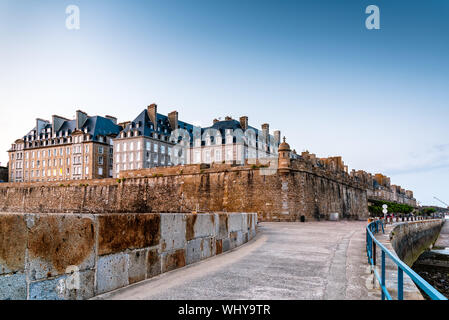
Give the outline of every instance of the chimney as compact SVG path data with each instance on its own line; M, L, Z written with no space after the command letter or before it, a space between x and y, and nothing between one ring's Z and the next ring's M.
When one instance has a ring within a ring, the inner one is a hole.
M117 118L109 115L107 115L104 117L110 120L115 124L117 124Z
M156 131L157 127L157 105L155 104L151 104L151 105L147 107L147 110L148 116L153 124Z
M225 122L226 121L232 120L232 117L228 116L226 116L225 118Z
M274 130L274 136L275 144L277 147L280 143L281 136L281 132L280 130L276 130L275 132Z
M168 118L170 125L172 129L172 130L176 130L178 127L178 113L177 111L173 111L168 114Z
M63 124L67 119L56 115L52 115L52 132L55 133L59 131ZM37 120L38 126L42 120L38 119ZM40 132L39 128L38 131L39 132Z
M219 123L219 120L215 118L213 121L213 124L217 123L218 121Z
M243 130L247 130L248 128L248 118L247 116L244 116L240 117L240 124Z
M76 113L76 128L77 130L81 130L81 129L88 118L88 114L80 110L77 110ZM55 133L55 131L52 132Z

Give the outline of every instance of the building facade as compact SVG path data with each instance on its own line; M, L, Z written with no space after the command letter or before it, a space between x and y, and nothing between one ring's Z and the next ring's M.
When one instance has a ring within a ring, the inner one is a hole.
M133 121L125 122L120 124L123 128L118 137L113 139L114 159L113 177L117 177L120 171L175 165L206 163L233 163L242 164L247 160L264 158L277 157L277 149L280 141L280 131L275 131L273 136L269 134L269 124L263 124L261 131L248 125L248 116L241 117L239 122L227 116L224 121L214 120L213 126L202 128L179 120L177 111L170 112L167 116L157 113L157 104L152 104L140 113Z
M238 122L230 117L226 117L224 121L214 120L212 127L202 128L200 132L195 132L193 136L193 141L189 150L187 164L210 163L230 163L243 164L247 160L255 163L256 159L271 158L277 158L277 154L280 141L280 131L275 131L274 136L269 134L269 124L266 123L262 125L260 130L248 125L248 116L241 116Z
M113 154L112 139L120 133L121 127L117 125L117 119L113 117L89 116L85 112L77 110L75 119L71 120L54 115L51 122L36 118L36 126L21 139L16 140L9 151L9 182L29 182L89 179L112 177Z
M172 159L173 149L176 141L172 138L172 132L177 129L188 134L192 134L193 130L193 125L178 120L178 111L173 111L167 116L157 113L157 104L151 104L136 117L133 121L121 123L123 129L117 137L113 140L114 156L114 161L113 176L116 177L120 171L173 165Z

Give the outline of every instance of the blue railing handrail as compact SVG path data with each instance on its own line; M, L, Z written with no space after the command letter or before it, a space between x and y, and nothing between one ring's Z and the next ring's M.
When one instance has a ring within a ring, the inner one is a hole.
M367 225L366 230L366 245L368 261L373 268L372 269L377 279L381 286L382 294L382 300L388 299L389 300L393 300L386 287L385 259L387 254L398 267L398 300L403 300L403 273L405 272L429 297L433 300L449 300L427 282L396 256L392 253L374 237L373 232L375 233L379 232L379 224L381 227L384 234L384 227L383 220L376 220ZM382 255L381 266L381 277L374 267L376 264L376 246L380 247Z

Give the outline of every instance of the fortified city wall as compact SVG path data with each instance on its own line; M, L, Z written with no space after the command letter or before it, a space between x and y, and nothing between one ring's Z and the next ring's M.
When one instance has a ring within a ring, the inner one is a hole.
M333 171L313 165L310 161L299 159L291 161L290 169L283 173L276 169L267 168L259 164L250 164L234 166L226 164L196 165L164 167L121 172L119 179L103 179L24 183L12 183L0 185L0 211L9 212L66 212L84 213L139 212L222 212L257 212L261 221L299 221L303 215L306 220L328 219L330 214L338 211L340 218L355 219L364 219L368 216L367 205L366 186L356 181L343 172Z

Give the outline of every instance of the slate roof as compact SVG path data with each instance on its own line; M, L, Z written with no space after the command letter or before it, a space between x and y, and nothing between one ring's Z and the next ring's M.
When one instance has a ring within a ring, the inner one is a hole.
M114 123L111 119L99 116L92 116L88 117L83 125L80 129L84 132L87 127L87 133L91 135L93 141L98 141L99 136L115 135L119 134L122 128ZM67 131L70 136L76 129L76 120L65 120L60 129L56 133L58 137L61 132L63 137ZM41 133L45 138L46 130L52 127L51 123L47 122L40 132L37 133L36 139L41 138ZM24 140L27 136L32 137L36 127L34 127L28 134L24 136Z
M122 130L126 133L131 130L133 131L137 130L141 136L152 137L154 132L161 134L170 136L173 129L170 125L169 121L168 116L163 115L158 113L156 115L157 126L157 130L155 129L151 120L148 115L147 109L144 109L132 122ZM178 128L184 129L188 131L191 138L191 144L193 140L194 125L178 120ZM140 126L137 129L137 124Z

